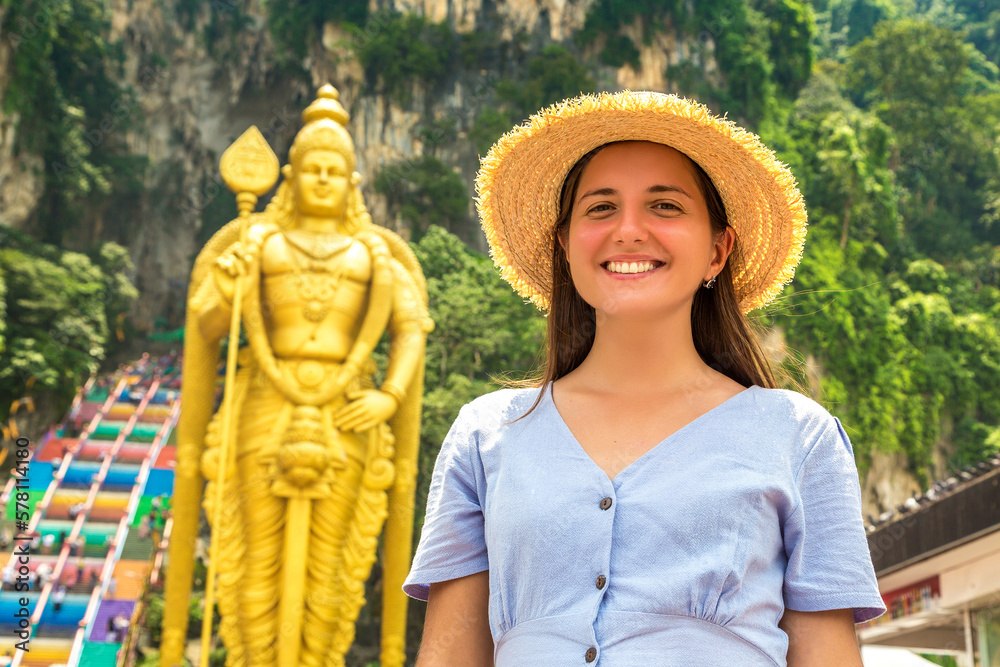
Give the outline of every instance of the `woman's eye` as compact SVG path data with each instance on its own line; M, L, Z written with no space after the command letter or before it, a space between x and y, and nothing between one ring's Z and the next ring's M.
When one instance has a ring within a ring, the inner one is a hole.
M681 211L682 209L676 205L670 202L659 202L654 205L655 209L666 211Z
M612 210L612 206L608 204L598 204L589 209L588 213L598 213L607 211Z

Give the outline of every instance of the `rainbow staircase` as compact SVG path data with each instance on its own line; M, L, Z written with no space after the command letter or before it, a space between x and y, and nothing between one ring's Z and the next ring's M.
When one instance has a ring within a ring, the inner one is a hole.
M15 476L7 483L0 498L5 535L15 534L15 542L0 554L0 565L17 574L19 537L34 538L27 565L34 582L28 592L18 592L8 583L0 591L0 665L119 665L126 634L125 624L135 624L138 604L159 558L158 545L169 528L169 498L172 492L175 449L171 438L179 413L179 363L175 355L154 360L145 355L142 360L98 381L91 379L79 393L65 419L31 447L32 455L28 469L28 501L18 504ZM21 609L24 598L30 613L28 652L15 649L16 613ZM17 511L27 511L31 520L18 526Z

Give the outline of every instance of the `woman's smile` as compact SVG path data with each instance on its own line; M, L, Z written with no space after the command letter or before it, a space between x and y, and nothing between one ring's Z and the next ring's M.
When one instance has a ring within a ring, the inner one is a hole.
M625 279L645 277L663 266L664 262L658 260L641 257L628 257L624 257L606 261L602 265L605 270L619 278Z

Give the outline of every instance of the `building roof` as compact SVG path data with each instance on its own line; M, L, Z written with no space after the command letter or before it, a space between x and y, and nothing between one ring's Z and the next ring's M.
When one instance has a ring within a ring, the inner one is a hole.
M876 519L869 515L868 542L876 572L880 576L960 544L1000 529L1000 455L973 466L968 466L956 475L940 482L936 482L922 495L916 494L894 510L889 510Z

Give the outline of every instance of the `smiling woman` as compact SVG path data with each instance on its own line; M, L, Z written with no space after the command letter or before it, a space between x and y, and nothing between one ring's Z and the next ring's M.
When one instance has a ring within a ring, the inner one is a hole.
M478 180L480 214L497 266L518 292L548 311L548 355L537 386L493 392L463 407L442 447L435 467L421 540L403 590L428 604L419 667L457 664L543 666L594 663L608 667L637 665L861 666L852 625L883 613L861 520L858 481L850 444L838 420L806 396L778 388L745 313L770 301L791 278L805 239L805 211L793 177L753 135L711 114L698 104L669 95L625 92L570 100L545 110L503 137L484 159Z

